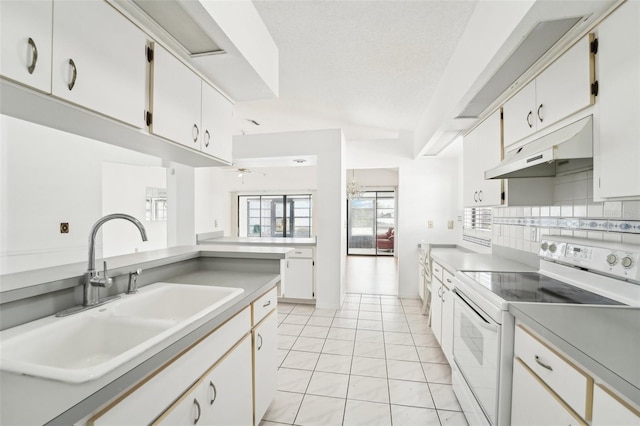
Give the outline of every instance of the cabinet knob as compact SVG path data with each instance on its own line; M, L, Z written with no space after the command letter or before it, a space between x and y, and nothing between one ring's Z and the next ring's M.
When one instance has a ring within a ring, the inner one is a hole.
M481 189L478 193L478 201L481 202L483 201L482 198L483 191Z
M31 62L27 69L28 69L29 74L33 74L34 70L35 70L38 58L38 52L37 47L33 39L29 37L28 42L28 43L31 49L32 59L31 57Z
M474 201L477 202L478 202L478 191L475 191L474 194Z
M536 363L537 363L544 368L550 371L553 371L553 369L550 365L546 364L541 361L539 356L537 355L535 355L535 359Z
M206 130L204 136L204 141L205 147L208 147L210 143L210 134L208 130Z
M263 339L260 333L258 333L257 336L259 340L259 343L257 349L258 351L261 350L263 343Z
M530 112L527 115L526 120L529 127L530 128L532 128L533 124L531 121L532 111L528 111Z
M76 82L77 76L77 68L73 60L74 59L69 59L69 65L72 73L71 80L68 84L68 89L71 90L74 88Z

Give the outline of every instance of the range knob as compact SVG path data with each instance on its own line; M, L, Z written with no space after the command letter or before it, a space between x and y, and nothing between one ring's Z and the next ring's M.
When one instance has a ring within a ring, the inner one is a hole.
M612 253L607 256L606 260L609 265L612 266L616 264L618 259L616 255Z
M546 251L547 251L547 250L549 246L549 244L545 241L543 241L541 245L541 250Z
M557 250L557 245L553 243L549 246L549 250L551 253L555 253Z
M627 256L626 256L621 259L621 265L625 268L630 268L633 264L633 260L631 257Z

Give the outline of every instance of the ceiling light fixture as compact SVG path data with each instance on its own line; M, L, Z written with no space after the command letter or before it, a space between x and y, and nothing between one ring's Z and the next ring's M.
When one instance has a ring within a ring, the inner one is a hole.
M362 196L363 192L362 186L357 183L355 179L355 170L352 170L352 179L350 183L348 183L347 188L347 197L349 200L356 199L360 198Z

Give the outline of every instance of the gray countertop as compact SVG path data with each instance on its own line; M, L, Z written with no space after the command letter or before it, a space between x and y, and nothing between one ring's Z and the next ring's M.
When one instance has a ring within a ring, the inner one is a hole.
M511 303L509 310L517 319L538 333L570 358L590 372L611 388L628 398L636 404L640 406L640 364L638 360L640 355L640 308L532 303Z
M516 271L521 272L537 271L538 267L533 267L507 258L488 253L475 253L457 248L439 248L435 247L431 249L431 258L452 273L459 271Z
M132 266L148 269L169 264L200 257L237 257L251 259L267 259L286 258L293 248L282 247L265 247L244 245L218 244L208 244L195 246L181 246L112 257L107 259L110 276L128 273ZM23 298L35 296L81 284L87 269L86 261L76 263L9 274L0 275L0 295L2 304ZM69 283L73 279L77 279L75 283Z
M198 240L198 244L230 244L253 245L260 246L264 245L273 246L316 246L316 241L315 237L309 238L293 238L271 237L219 237L217 238L213 238L201 240Z
M253 272L233 270L215 270L205 269L162 280L167 282L244 288L244 292L211 313L191 324L135 358L102 377L85 383L74 384L0 371L0 424L13 425L51 424L70 425L91 413L163 365L192 344L248 306L253 301L277 284L281 275L271 272ZM171 263L200 256L205 257L265 258L272 259L285 257L291 250L287 248L259 248L245 247L239 248L197 246L197 247L162 250L173 255L167 259L161 260L158 254L140 254L150 262ZM132 255L129 260L138 256Z

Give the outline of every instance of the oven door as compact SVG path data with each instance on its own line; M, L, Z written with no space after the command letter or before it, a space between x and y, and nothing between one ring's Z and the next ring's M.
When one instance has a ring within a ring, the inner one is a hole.
M454 360L463 377L483 412L491 424L496 425L500 353L500 346L501 326L494 321L474 304L467 296L456 289L455 293L454 326Z

